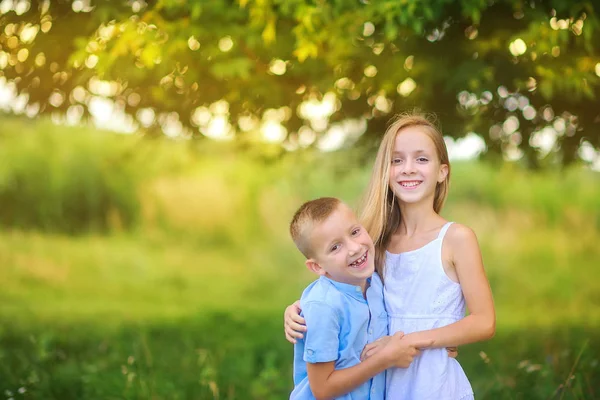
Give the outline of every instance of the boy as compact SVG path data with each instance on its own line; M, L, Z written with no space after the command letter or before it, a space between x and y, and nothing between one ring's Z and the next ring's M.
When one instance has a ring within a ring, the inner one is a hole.
M304 290L300 302L308 330L305 337L297 342L294 348L294 389L289 399L383 399L385 391L385 369L392 367L407 367L418 352L417 348L426 347L432 343L414 343L410 345L401 340L402 334L395 334L380 351L361 362L360 356L364 346L387 334L387 315L384 310L382 281L374 271L374 245L368 234L358 222L356 217L350 208L336 198L320 198L303 204L294 216L290 226L290 233L297 247L306 257L306 267L321 277Z

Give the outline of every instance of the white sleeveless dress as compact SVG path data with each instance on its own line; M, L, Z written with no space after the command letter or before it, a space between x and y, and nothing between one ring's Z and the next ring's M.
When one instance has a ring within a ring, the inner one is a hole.
M389 316L389 335L401 330L406 334L446 326L463 318L465 314L465 302L460 285L447 277L442 264L442 241L451 223L450 221L443 226L435 240L416 250L397 254L386 252L384 291L385 306ZM456 359L450 358L444 348L424 350L407 369L395 368L387 371L386 388L386 400L456 400L473 399L473 391L465 373Z

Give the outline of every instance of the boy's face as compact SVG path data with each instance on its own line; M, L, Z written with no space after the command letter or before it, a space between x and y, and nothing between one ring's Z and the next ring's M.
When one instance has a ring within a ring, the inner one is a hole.
M326 276L338 282L354 285L364 286L366 279L374 273L374 244L367 232L359 223L352 210L344 204L340 204L337 208L328 218L312 227L309 243L313 256L306 261L307 268L318 274Z

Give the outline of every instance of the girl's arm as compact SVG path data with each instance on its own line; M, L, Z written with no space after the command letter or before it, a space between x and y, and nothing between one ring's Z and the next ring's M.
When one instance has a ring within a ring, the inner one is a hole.
M458 224L453 224L448 231L444 245L449 245L449 254L459 280L469 313L466 317L455 323L440 328L408 334L405 338L413 340L434 340L433 347L459 346L465 344L491 339L495 333L495 312L491 290L484 269L481 254L475 233L468 227Z
M302 339L303 337L302 332L306 332L306 323L304 318L300 316L300 301L298 300L291 305L286 308L284 314L284 326L285 336L287 340L291 343L295 344L297 339Z
M426 348L431 345L431 341L413 341L409 344L403 340L403 332L398 332L391 336L381 351L356 365L343 369L335 370L335 362L307 363L307 373L311 390L316 399L330 399L341 396L353 390L361 384L387 369L392 367L407 368L412 362L414 358L420 354L418 348Z

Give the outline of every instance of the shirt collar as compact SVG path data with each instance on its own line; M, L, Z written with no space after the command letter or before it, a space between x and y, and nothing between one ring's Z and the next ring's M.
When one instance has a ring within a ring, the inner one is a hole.
M366 303L366 300L363 295L362 289L360 286L348 284L340 282L335 281L325 276L319 277L328 281L333 285L340 291L351 296L356 299ZM369 288L371 280L370 276L367 280L367 289Z

